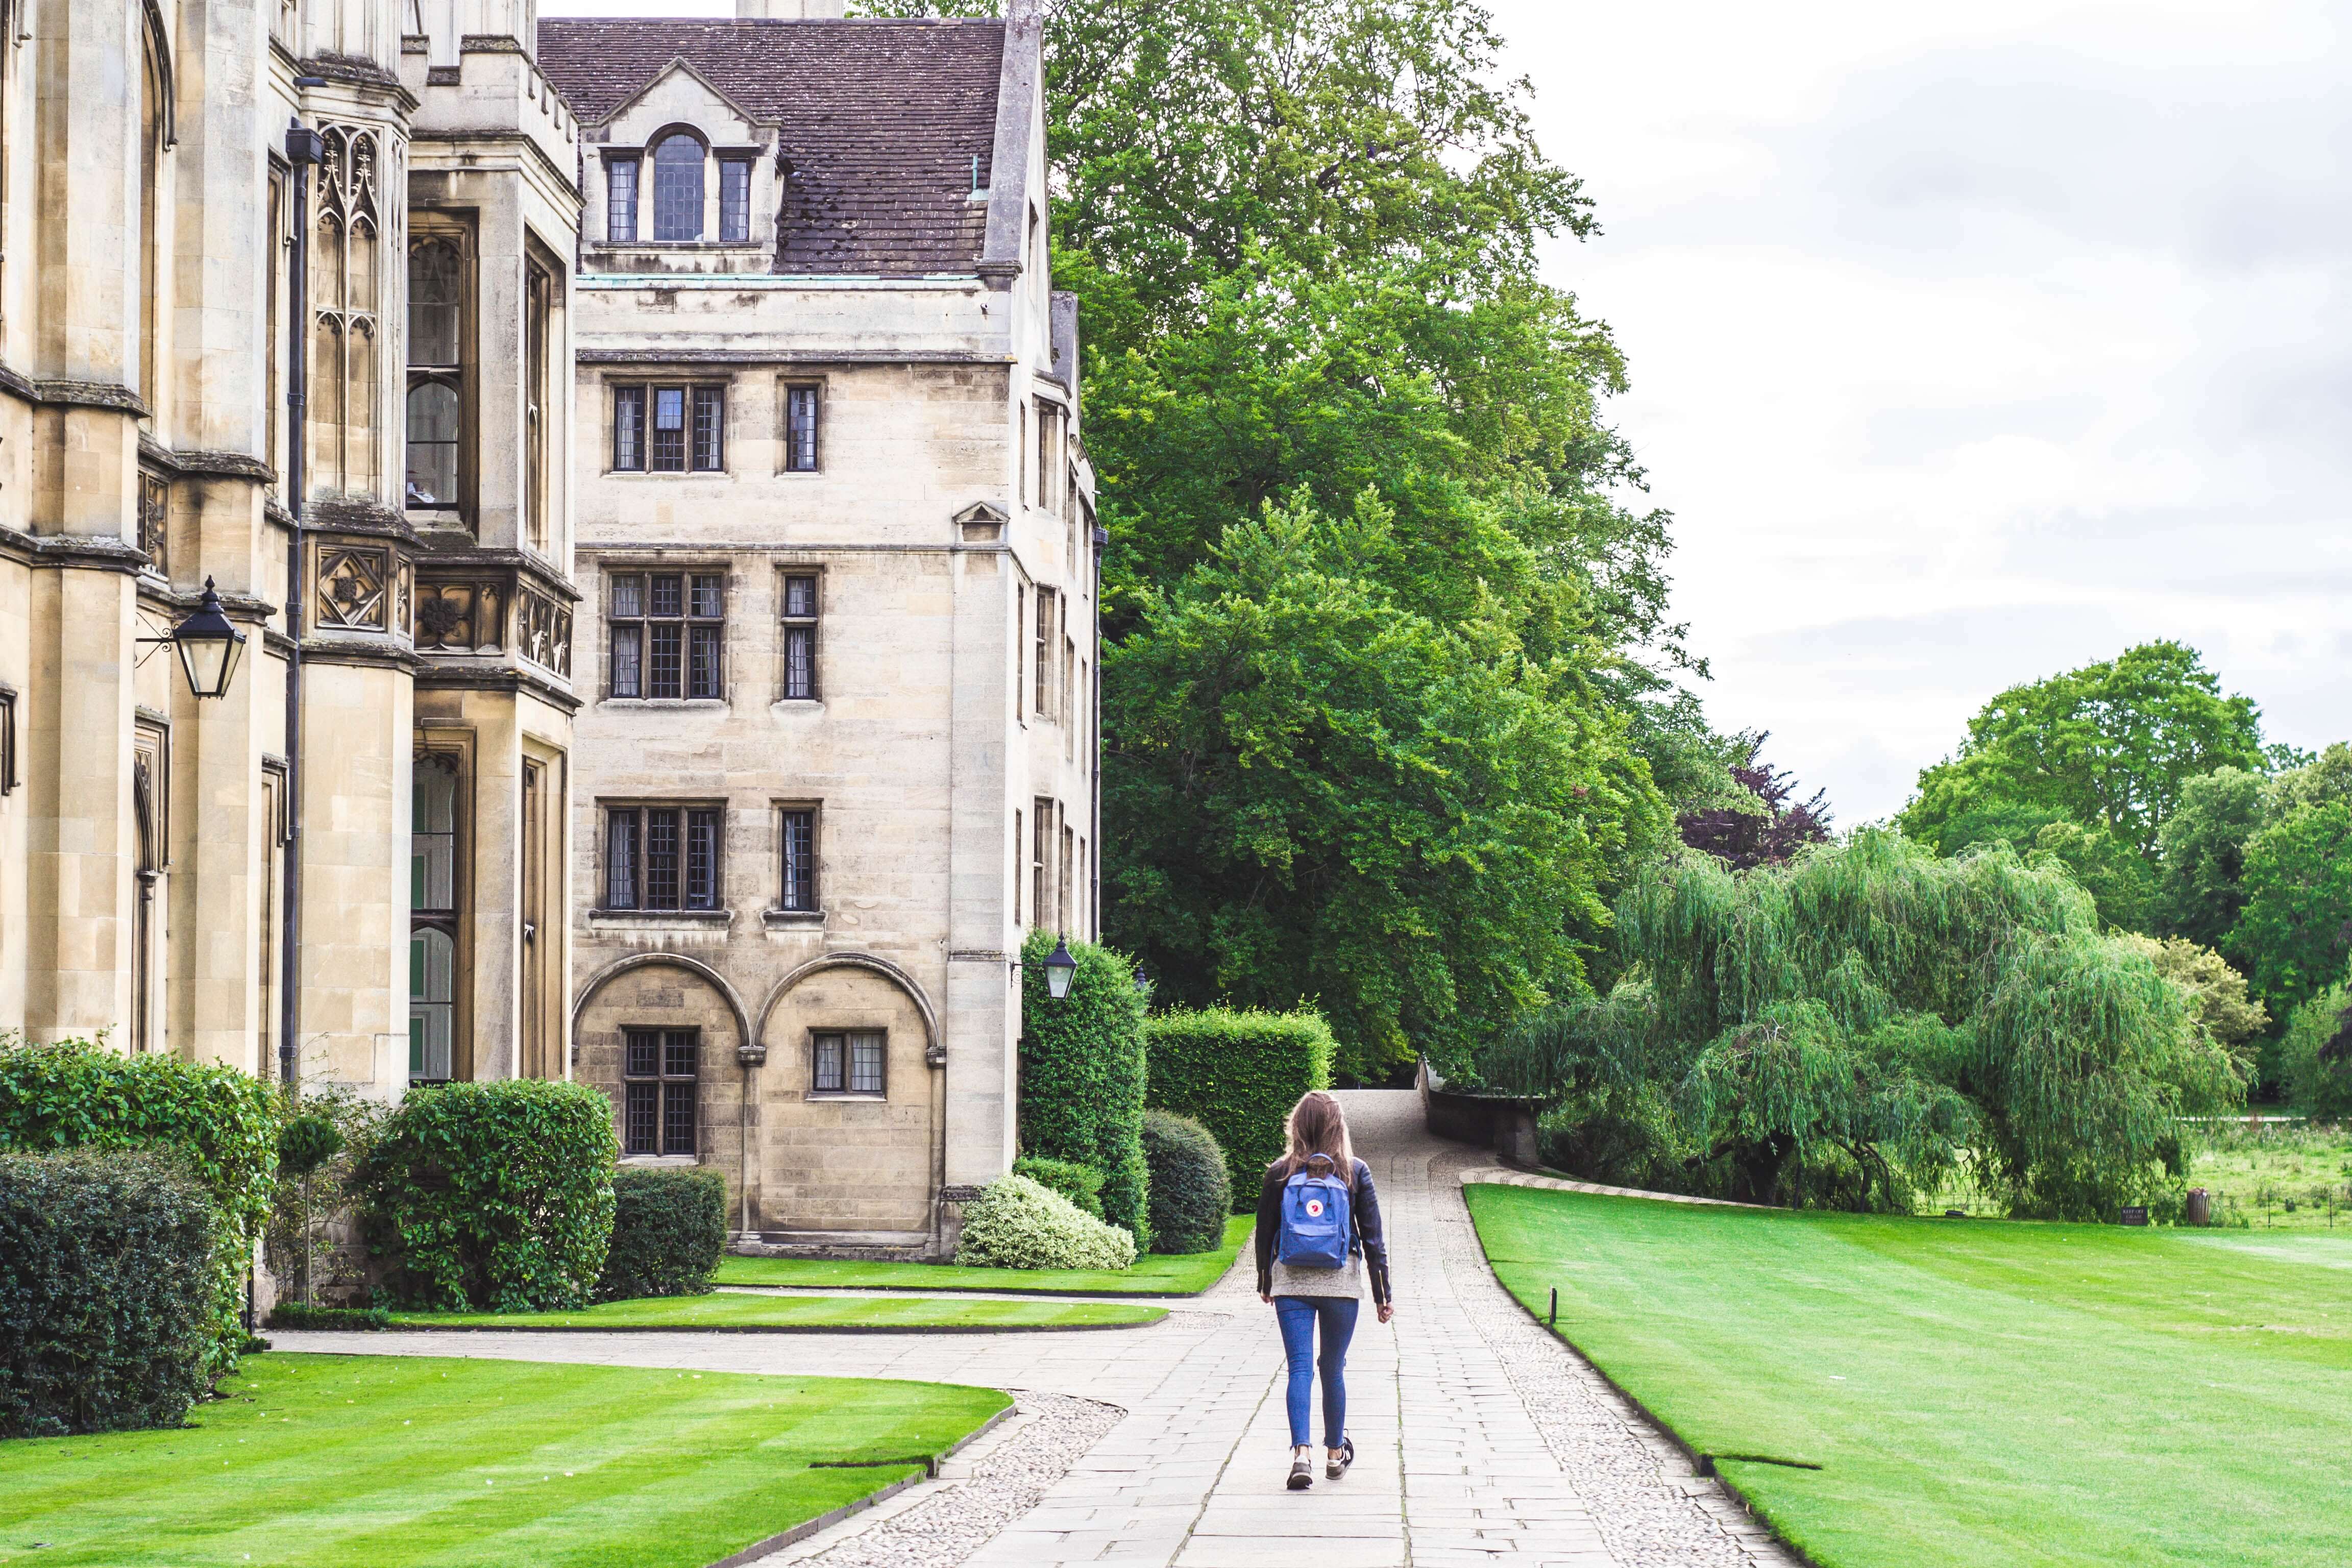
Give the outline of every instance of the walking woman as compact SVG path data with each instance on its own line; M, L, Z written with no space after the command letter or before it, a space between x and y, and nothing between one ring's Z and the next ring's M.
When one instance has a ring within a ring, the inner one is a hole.
M1318 1371L1321 1373L1326 1479L1339 1479L1355 1457L1346 1431L1345 1357L1358 1318L1367 1274L1380 1322L1388 1323L1394 1313L1381 1215L1369 1166L1355 1158L1341 1106L1329 1093L1313 1089L1301 1097L1286 1119L1287 1152L1267 1169L1258 1207L1255 1242L1260 1298L1275 1306L1288 1363L1287 1411L1293 1451L1287 1487L1295 1491L1311 1487L1310 1403Z

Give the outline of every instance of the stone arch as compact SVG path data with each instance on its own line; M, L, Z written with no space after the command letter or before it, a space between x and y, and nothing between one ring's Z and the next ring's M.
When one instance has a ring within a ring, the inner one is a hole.
M658 965L676 967L694 975L714 989L726 1004L736 1026L739 1045L749 1046L754 1041L750 1017L734 986L712 967L689 956L667 952L656 951L629 954L603 968L583 985L572 1006L567 1035L575 1052L580 1045L579 1029L589 1005L599 992L624 974L638 969Z
M919 983L903 968L877 955L855 952L835 952L823 954L802 964L784 975L771 991L760 1009L758 1034L745 1037L755 1041L757 1049L764 1055L770 1047L766 1034L777 1007L796 986L815 973L837 967L862 968L880 974L906 993L919 1013L924 1027L927 1054L936 1058L944 1047L935 1006Z

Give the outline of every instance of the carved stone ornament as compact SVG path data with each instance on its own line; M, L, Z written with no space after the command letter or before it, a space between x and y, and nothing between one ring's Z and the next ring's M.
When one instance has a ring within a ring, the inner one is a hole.
M321 545L319 552L317 622L321 626L382 631L387 629L388 591L392 563L389 550L381 547L362 548Z
M415 576L413 564L404 562L398 571L394 614L395 628L403 633L414 635L414 596Z
M504 645L505 585L494 582L425 582L417 586L415 641L420 650L448 652L480 652L499 650Z
M556 600L526 585L520 590L517 605L517 637L521 656L561 677L569 678L572 649L572 611Z
M169 482L161 476L142 471L140 476L139 508L139 547L149 556L151 564L159 572L168 574L167 542L168 538Z

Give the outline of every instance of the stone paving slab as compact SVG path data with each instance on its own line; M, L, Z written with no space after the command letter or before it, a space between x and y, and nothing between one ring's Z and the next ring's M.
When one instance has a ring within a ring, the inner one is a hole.
M1344 1479L1290 1493L1283 1359L1271 1312L1256 1300L1248 1254L1217 1285L1160 1323L1114 1335L1045 1331L1021 1335L699 1336L569 1334L285 1333L274 1337L283 1350L443 1355L961 1383L1012 1389L1049 1441L1003 1435L991 1480L951 1472L772 1560L844 1568L1387 1568L1508 1564L1512 1568L1796 1568L1797 1560L1587 1365L1505 1293L1478 1251L1459 1192L1465 1180L1555 1184L1494 1166L1491 1154L1430 1138L1411 1091L1344 1093L1360 1156L1372 1165L1389 1229L1399 1309L1392 1324L1377 1324L1367 1300L1349 1357L1349 1423L1359 1458Z

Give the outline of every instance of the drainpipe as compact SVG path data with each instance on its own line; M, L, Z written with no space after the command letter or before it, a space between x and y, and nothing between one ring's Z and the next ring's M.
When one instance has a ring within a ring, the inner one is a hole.
M299 942L301 888L301 658L303 578L308 324L307 284L309 167L323 160L322 138L295 119L289 126L284 148L293 171L293 245L289 265L288 509L291 518L287 575L286 629L289 643L286 680L287 832L281 918L281 968L278 1069L282 1083L291 1090L299 1086ZM296 87L320 84L323 78L297 78Z

